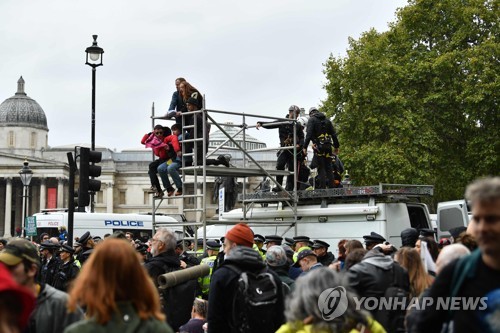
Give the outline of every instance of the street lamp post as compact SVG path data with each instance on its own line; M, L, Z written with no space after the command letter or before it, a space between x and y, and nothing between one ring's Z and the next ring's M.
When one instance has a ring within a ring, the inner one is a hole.
M25 160L22 168L19 172L20 177L24 188L23 194L23 198L22 221L22 229L24 230L25 228L25 220L28 214L28 190L33 174L32 170L31 169L27 160ZM24 235L25 231L23 231L23 235Z
M93 35L94 40L92 46L86 48L86 64L92 67L92 101L91 124L91 150L94 151L95 149L95 97L96 75L96 68L103 65L102 61L104 50L97 45L97 39L98 35ZM94 193L91 193L91 212L94 212Z

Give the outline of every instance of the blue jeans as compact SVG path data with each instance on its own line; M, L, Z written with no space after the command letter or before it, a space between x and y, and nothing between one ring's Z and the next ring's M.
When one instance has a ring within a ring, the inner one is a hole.
M175 185L178 190L182 191L182 182L181 178L179 174L179 170L182 162L178 158L169 165L165 162L158 166L157 170L162 180L164 186L168 191L173 189L168 177L170 175Z

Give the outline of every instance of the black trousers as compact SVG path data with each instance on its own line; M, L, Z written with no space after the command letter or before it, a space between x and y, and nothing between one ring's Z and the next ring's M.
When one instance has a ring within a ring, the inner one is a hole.
M158 166L167 161L163 159L157 159L149 164L149 169L148 174L150 178L151 185L156 188L159 193L162 189L157 176L157 170Z
M282 150L278 156L276 167L276 170L285 170L285 166L288 171L294 172L295 170L293 151ZM294 187L294 175L288 175L286 182L285 190L289 191L293 191ZM284 176L277 175L276 178L277 183L282 184ZM297 164L300 164L302 160L302 153L300 152L297 156Z
M320 155L316 154L318 172L319 184L317 184L316 189L320 189L331 188L335 185L333 183L334 178L333 171L332 158L329 156Z

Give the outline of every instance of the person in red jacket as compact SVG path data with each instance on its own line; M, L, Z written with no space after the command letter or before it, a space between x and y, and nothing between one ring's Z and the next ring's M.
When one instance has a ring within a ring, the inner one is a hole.
M177 188L176 196L182 195L182 180L179 174L179 169L182 165L181 156L182 155L181 146L179 140L180 130L180 126L177 124L173 124L171 128L172 134L166 137L163 142L167 144L166 149L167 147L168 160L160 165L159 165L157 169L158 173L167 192L168 196L172 196L174 193L174 189L169 179L168 175L171 176L174 183Z
M153 132L148 133L144 135L141 141L147 148L152 148L154 153L158 158L149 164L149 169L148 173L150 178L151 184L151 190L155 192L154 197L159 198L163 197L164 194L161 188L157 175L157 169L160 165L168 160L168 156L166 148L167 144L162 141L165 139L164 133L165 131L163 125L156 125Z

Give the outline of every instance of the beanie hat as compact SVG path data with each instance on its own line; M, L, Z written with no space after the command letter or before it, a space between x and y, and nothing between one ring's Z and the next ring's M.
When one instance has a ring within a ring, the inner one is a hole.
M285 250L280 246L276 245L267 249L266 256L266 260L268 265L273 267L277 267L284 266L287 264L287 256Z
M248 225L243 223L239 223L232 228L226 233L225 238L239 245L250 247L252 247L254 242L254 235L252 231Z

